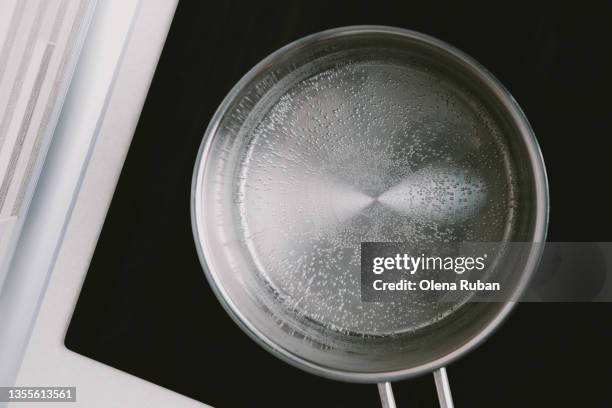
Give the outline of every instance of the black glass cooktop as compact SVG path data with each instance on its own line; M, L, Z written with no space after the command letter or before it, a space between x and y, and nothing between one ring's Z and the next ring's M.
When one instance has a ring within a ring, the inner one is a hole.
M612 89L612 54L607 52L612 35L611 10L549 2L465 2L275 1L180 2L64 344L71 350L203 402L221 407L246 406L287 407L336 406L379 407L376 387L330 381L299 371L268 354L240 331L217 303L201 270L192 239L189 206L191 176L199 144L212 113L236 81L263 57L290 41L327 28L358 24L380 24L407 28L430 34L461 48L486 66L506 85L524 109L540 141L550 176L551 204L550 239L561 241L611 241L612 194L600 181L612 174L609 143L612 126L609 99ZM612 402L608 384L612 374L612 343L611 306L606 304L521 304L505 325L481 347L448 368L457 407L576 406L610 406ZM398 406L429 407L437 405L431 375L395 384Z

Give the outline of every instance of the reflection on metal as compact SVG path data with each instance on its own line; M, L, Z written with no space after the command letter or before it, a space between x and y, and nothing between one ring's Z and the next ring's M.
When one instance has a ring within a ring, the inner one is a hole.
M378 383L378 388L382 406L384 408L396 408L392 387L390 382Z
M434 372L434 378L437 392L441 408L453 408L454 406L449 382L445 366L440 368Z

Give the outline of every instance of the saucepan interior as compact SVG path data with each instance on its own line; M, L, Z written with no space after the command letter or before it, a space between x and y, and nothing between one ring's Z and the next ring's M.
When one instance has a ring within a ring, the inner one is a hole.
M511 302L475 303L467 297L443 303L425 293L414 294L399 302L362 302L360 296L360 242L401 242L420 247L441 242L543 242L547 219L547 188L543 163L530 127L515 102L493 77L458 50L429 37L404 30L381 27L350 27L320 33L292 43L266 58L246 75L222 102L205 135L194 174L192 205L195 240L206 274L221 303L246 332L280 357L304 369L332 378L371 382L401 378L431 370L461 355L487 336L511 310ZM517 264L513 291L520 292L537 263L539 254L534 252L519 262L499 255L498 264Z

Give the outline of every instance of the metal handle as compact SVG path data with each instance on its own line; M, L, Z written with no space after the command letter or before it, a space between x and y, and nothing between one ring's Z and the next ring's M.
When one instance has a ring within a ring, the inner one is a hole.
M450 386L447 374L445 367L442 367L433 373L440 406L442 408L454 408ZM382 405L382 408L396 408L396 406L390 381L377 384Z
M396 408L396 406L391 385L391 382L386 382L382 383L377 383L382 405L382 408Z
M437 392L440 405L441 408L453 408L454 406L449 382L445 366L433 372Z

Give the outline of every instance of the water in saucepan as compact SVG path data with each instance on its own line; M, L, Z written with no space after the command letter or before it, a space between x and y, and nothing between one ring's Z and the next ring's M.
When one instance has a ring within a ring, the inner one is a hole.
M425 292L410 293L402 303L363 303L360 297L360 242L402 242L418 244L446 241L493 241L502 239L507 230L512 183L509 179L508 159L495 121L478 101L439 74L420 67L382 60L337 64L301 80L289 88L269 91L259 103L262 107L252 127L243 136L249 141L238 170L239 187L235 191L235 202L243 238L259 273L285 306L299 314L332 329L365 334L388 334L417 329L451 314L458 304L438 302Z

